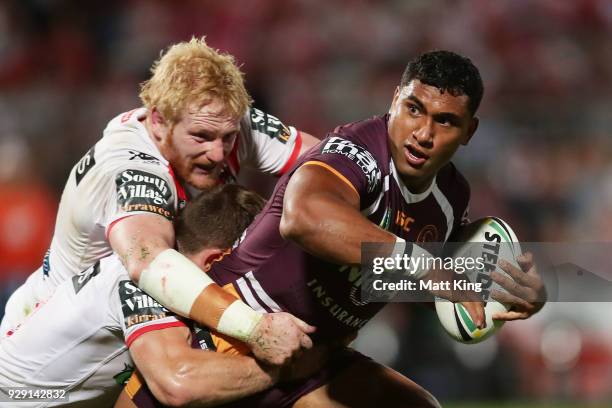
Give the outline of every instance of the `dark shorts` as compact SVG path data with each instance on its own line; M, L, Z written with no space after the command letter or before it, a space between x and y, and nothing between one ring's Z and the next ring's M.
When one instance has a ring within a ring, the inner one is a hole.
M279 384L269 389L234 402L222 405L225 408L275 408L290 407L301 397L328 383L334 377L349 367L357 363L365 361L370 361L370 358L350 348L342 348L333 353L328 364L324 367L316 374L305 380L297 382ZM131 397L138 408L145 408L160 407L164 406L157 401L144 382L143 380L137 389Z
M342 348L335 352L330 358L330 362L316 374L306 380L298 382L277 384L277 385L267 390L235 402L223 405L226 408L244 408L251 407L255 408L274 407L290 407L301 397L328 383L334 377L352 365L362 361L369 361L370 358L350 348Z

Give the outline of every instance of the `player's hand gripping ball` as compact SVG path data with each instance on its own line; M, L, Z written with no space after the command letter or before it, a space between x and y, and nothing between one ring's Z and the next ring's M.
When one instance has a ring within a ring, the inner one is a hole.
M521 253L520 245L516 236L508 224L499 218L487 217L473 222L464 226L449 240L451 248L444 256L481 259L481 268L466 269L465 273L467 278L472 282L481 283L481 294L486 302L485 310L486 320L486 326L481 329L477 328L466 309L460 304L437 298L435 304L438 317L440 322L448 334L457 341L464 343L478 343L489 337L503 325L504 321L493 321L492 316L497 313L507 311L508 307L490 297L491 292L495 289L506 292L503 288L492 280L491 273L495 271L507 275L499 266L499 261L503 259L519 268L516 259Z

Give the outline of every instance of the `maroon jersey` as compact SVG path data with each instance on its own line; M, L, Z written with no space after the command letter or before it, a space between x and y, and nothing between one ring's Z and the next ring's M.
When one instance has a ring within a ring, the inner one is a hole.
M410 242L442 242L447 240L453 228L460 224L467 210L470 187L452 163L441 169L428 190L419 194L413 194L403 185L392 161L388 146L387 115L338 127L296 163L293 169L280 179L268 204L248 229L239 244L232 253L213 266L210 276L221 285L232 284L244 301L256 310L264 312L286 311L318 327L315 338L322 339L336 338L359 329L385 305L381 303L370 303L361 300L361 277L359 268L334 264L314 257L292 242L283 239L279 231L285 191L290 179L299 166L316 165L324 167L338 177L338 183L346 183L358 192L360 199L360 208L363 215L379 226Z

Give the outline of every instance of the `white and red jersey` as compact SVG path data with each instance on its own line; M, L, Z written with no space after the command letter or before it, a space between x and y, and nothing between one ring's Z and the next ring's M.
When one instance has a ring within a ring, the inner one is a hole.
M35 309L10 336L0 339L0 393L7 391L3 387L27 386L43 389L62 389L68 391L70 406L112 406L133 368L133 364L127 348L138 336L151 330L184 325L177 317L139 289L131 280L116 254L97 262L90 268L58 285L53 295ZM24 407L52 406L61 404L42 402L20 402L15 406Z
M113 253L107 237L112 224L125 217L140 213L156 213L171 220L187 199L183 187L175 179L171 168L150 137L143 122L146 112L145 107L120 114L108 123L101 138L73 168L64 189L58 211L53 239L42 266L27 282L8 304L1 328L4 332L13 327L36 302L47 297L58 284L90 267L98 260ZM299 132L294 128L285 126L276 118L257 109L250 108L242 119L240 133L228 160L228 165L233 176L238 176L241 167L246 166L267 174L281 175L290 167L300 153L301 139Z

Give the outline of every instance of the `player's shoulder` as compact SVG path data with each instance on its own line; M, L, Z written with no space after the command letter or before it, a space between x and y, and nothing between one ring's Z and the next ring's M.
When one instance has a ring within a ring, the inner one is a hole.
M287 142L292 135L291 128L283 123L278 117L265 112L262 110L252 106L247 109L241 120L241 137L253 140L250 142L257 143L257 136L260 136L272 139L277 139L283 144Z
M116 162L135 163L154 165L167 166L167 162L156 147L148 134L143 122L143 119L146 114L146 108L139 108L118 115L109 122L103 132L103 137L95 146L95 152L100 161Z
M110 180L131 180L136 177L145 180L156 178L162 178L165 184L172 183L172 177L167 160L163 157L151 138L142 122L143 117L146 113L146 109L140 108L120 114L110 121L104 131L104 136L75 164L74 171L77 185L82 185L89 189L93 186L103 186Z
M370 118L345 124L335 128L331 135L334 135L350 141L371 151L373 154L380 150L386 151L387 145L387 120L386 116L375 116Z
M321 143L321 153L338 153L351 156L357 154L363 157L368 157L382 169L386 168L390 158L388 148L386 118L383 116L377 116L368 119L350 123L336 127Z

